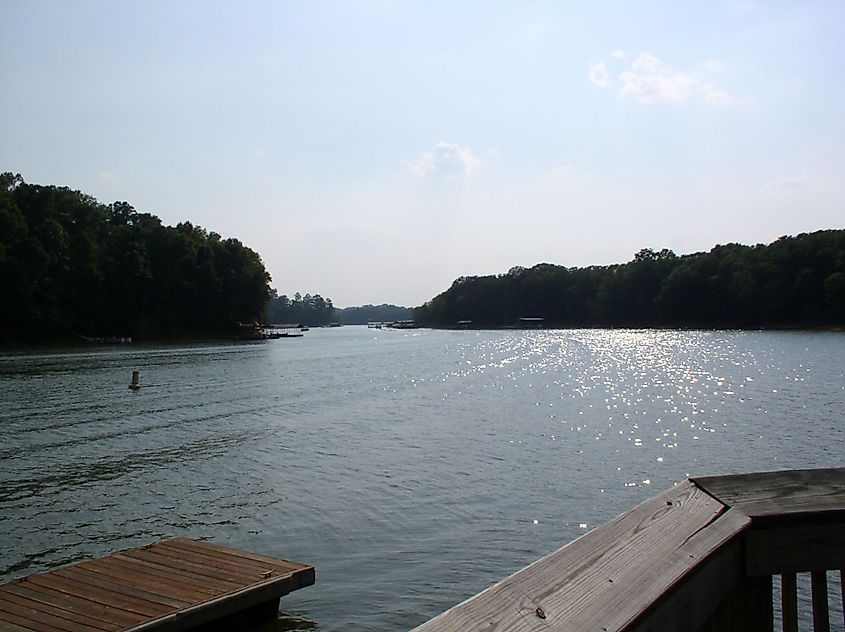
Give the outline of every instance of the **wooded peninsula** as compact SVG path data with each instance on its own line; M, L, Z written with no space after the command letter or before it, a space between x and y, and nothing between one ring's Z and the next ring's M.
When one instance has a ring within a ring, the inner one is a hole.
M90 196L70 188L26 183L19 174L0 173L0 289L6 305L0 312L0 342L13 343L122 339L155 340L179 338L236 337L242 333L241 324L270 323L317 326L410 318L410 308L389 305L336 308L330 298L314 294L279 295L270 285L271 278L258 254L234 238L227 238L186 221L172 227L163 225L157 216L136 211L127 201L105 205Z
M627 264L571 268L545 263L528 268L512 267L506 274L457 278L450 288L414 311L414 319L421 325L440 327L504 327L541 323L546 327L719 328L839 328L845 325L845 230L826 230L792 237L785 236L768 245L719 244L708 252L678 256L670 250L643 249Z
M0 313L0 339L9 342L63 340L78 336L153 338L231 334L239 324L261 320L270 296L269 277L259 255L236 239L227 239L185 221L174 227L164 226L157 216L138 212L126 202L103 205L89 195L63 187L28 184L18 174L0 174L0 286L5 304Z

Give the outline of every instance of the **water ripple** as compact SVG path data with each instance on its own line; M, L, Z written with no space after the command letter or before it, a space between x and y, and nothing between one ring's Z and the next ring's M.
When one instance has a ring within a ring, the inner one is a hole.
M318 585L286 597L282 605L296 614L278 629L408 629L688 475L779 468L841 465L845 402L845 336L811 333L602 330L407 333L349 328L316 331L297 341L0 354L0 428L0 580L176 535L199 538L317 564ZM136 394L126 389L132 368L141 370L144 387Z

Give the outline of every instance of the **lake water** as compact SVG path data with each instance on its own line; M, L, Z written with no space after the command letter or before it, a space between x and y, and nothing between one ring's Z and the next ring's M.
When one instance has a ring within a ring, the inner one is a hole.
M843 466L845 451L845 335L837 333L629 331L621 330L499 331L396 331L348 327L310 331L302 338L254 343L119 347L0 354L0 581L175 535L210 539L216 543L315 564L317 584L282 599L283 616L270 629L408 630L687 476L771 469ZM143 389L133 393L127 388L133 368L141 371Z

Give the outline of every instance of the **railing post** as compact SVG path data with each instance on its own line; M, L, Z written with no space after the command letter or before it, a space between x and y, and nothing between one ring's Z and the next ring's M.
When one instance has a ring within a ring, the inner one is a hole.
M795 573L784 573L781 577L781 595L782 617L783 632L798 632L797 590L797 582Z
M845 629L845 570L840 570L840 589L842 601L843 629Z
M743 629L749 632L773 632L773 602L772 579L771 575L761 577L747 578L740 584L740 588L743 592L744 625Z
M772 580L770 576L743 579L704 624L696 632L773 632L773 609Z
M797 573L812 573L814 632L830 632L826 571L838 569L845 600L845 468L769 472L690 479L629 511L419 627L427 632L524 629L547 626L577 630L621 629L631 632L696 629L700 632L772 632L774 628L773 576L781 575L782 632L798 632Z
M814 571L811 573L812 587L813 619L814 632L829 632L830 628L829 621L829 613L827 589L827 579L825 571Z

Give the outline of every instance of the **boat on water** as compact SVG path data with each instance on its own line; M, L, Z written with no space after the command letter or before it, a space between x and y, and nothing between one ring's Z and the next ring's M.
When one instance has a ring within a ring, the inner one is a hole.
M309 328L299 323L287 323L283 324L273 323L263 325L263 332L266 339L295 338L304 336L304 332L309 330Z
M283 338L302 337L305 335L300 332L269 332L264 334L264 339L276 339Z
M246 340L271 340L283 338L292 338L303 337L308 328L304 327L300 324L278 324L274 323L261 325L257 323L240 325L241 333L240 338Z
M92 344L108 345L127 344L131 344L133 341L131 337L117 337L113 336L105 337L92 337L81 334L75 334L78 338L87 343Z
M412 320L402 320L394 322L389 326L394 329L417 329L420 327Z

